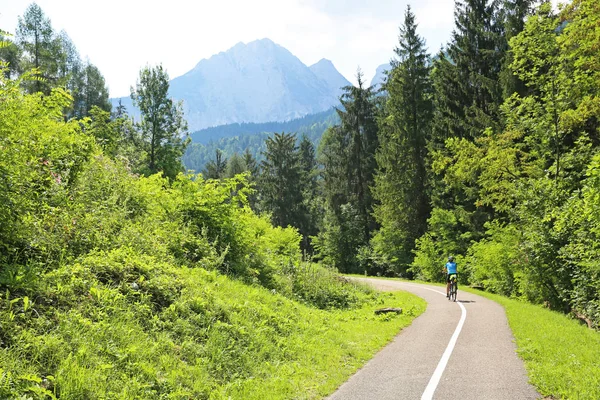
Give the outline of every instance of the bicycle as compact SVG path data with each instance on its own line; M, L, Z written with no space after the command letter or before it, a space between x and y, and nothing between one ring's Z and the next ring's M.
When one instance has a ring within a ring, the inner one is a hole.
M448 300L450 300L456 302L457 288L458 290L457 279L457 274L451 274L450 279L450 288L449 293L447 296Z

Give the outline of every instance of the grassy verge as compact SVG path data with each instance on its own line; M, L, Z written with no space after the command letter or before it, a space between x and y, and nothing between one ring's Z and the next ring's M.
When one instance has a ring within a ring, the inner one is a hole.
M223 388L221 392L224 398L229 395L234 398L247 399L282 398L307 399L320 398L331 393L344 382L401 330L425 310L426 305L423 300L408 293L378 293L377 299L358 309L326 311L298 306L283 311L299 323L294 332L284 340L291 355L290 361L259 366L258 373L251 379L234 383ZM373 312L376 308L391 307L404 307L406 312L400 316L375 316ZM265 337L269 342L273 338Z
M66 266L48 276L40 296L53 305L5 297L0 300L0 398L137 399L316 399L331 393L417 316L425 310L425 301L406 293L377 293L348 285L347 289L363 297L358 306L344 309L320 309L258 286L245 284L213 271L155 264L147 280L137 281L136 289L129 284L103 284L95 278L106 265L92 265ZM405 308L404 315L374 316L374 309L391 306Z
M519 355L524 361L531 382L542 395L560 399L600 399L600 333L593 331L562 314L534 305L501 296L463 287L462 289L498 302L505 308L509 324L515 337Z

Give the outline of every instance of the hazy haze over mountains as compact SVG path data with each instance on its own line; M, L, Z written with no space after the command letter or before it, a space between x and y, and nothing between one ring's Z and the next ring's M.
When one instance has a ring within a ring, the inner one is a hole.
M208 59L203 59L189 72L170 81L170 94L175 100L184 100L184 112L191 132L207 127L239 122L255 122L284 121L323 111L338 104L342 86L351 85L348 80L340 74L329 60L323 59L309 67L287 50L268 39L262 39L245 44L239 43L227 51L219 53ZM129 98L120 98L132 115L136 115ZM112 99L113 104L117 104L119 99Z

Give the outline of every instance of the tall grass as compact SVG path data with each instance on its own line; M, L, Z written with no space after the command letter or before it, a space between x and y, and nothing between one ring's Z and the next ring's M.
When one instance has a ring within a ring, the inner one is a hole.
M6 302L13 301L14 322L10 345L0 347L0 398L8 398L123 399L259 399L318 398L329 394L426 307L423 301L406 293L378 294L366 290L356 292L364 298L360 307L324 310L293 300L262 287L244 284L213 271L157 265L145 280L135 280L139 287L106 285L96 280L84 264L55 272L49 279L44 294L53 300L53 307L37 303L24 305L23 300L16 301L2 298L0 321L9 321ZM373 309L384 306L402 307L407 311L401 316L374 316ZM156 292L162 290L177 294L157 305L149 288ZM171 282L161 290L161 282ZM162 276L160 282L149 283Z

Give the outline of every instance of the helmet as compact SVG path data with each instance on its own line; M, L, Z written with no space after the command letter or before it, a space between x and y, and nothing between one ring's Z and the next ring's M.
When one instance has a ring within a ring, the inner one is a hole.
M448 258L448 262L453 262L454 261L454 257L453 256L449 256Z

